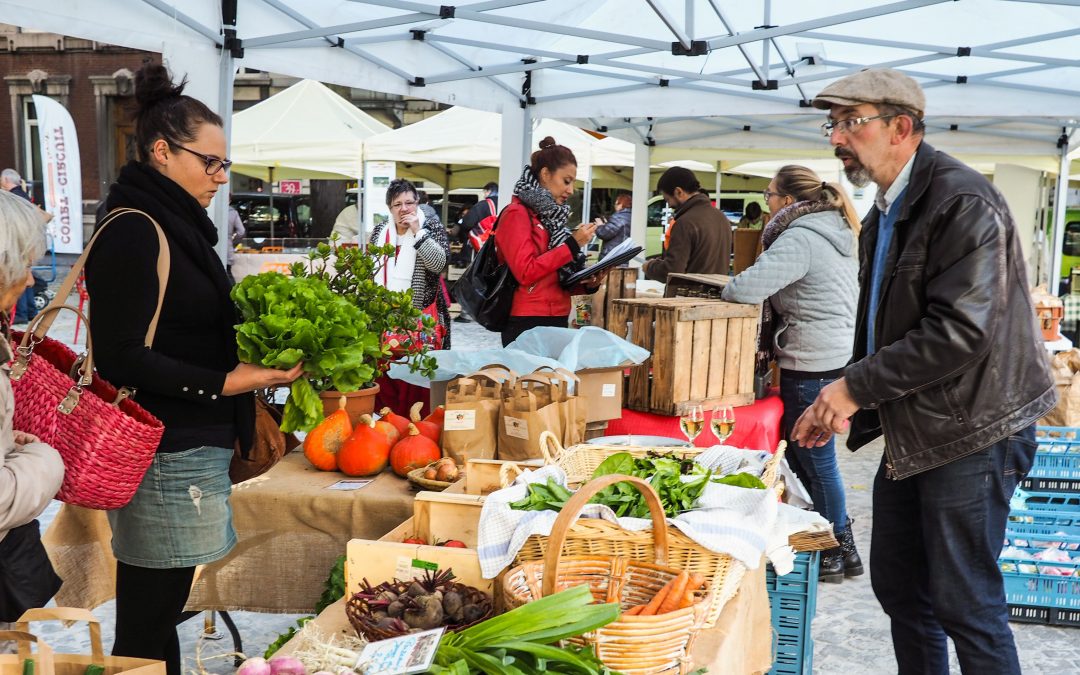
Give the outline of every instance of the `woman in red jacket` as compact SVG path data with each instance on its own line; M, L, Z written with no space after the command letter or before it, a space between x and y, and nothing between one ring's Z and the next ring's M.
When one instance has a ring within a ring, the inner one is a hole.
M513 199L500 215L495 236L500 261L508 265L518 284L513 300L510 318L501 333L503 347L507 345L528 329L540 326L566 327L571 306L571 295L595 292L603 278L603 274L592 277L579 287L564 288L561 282L585 266L584 248L593 238L596 228L594 223L582 224L572 232L565 227L571 210L566 201L573 194L577 165L576 158L567 147L559 145L550 137L544 137L515 187Z

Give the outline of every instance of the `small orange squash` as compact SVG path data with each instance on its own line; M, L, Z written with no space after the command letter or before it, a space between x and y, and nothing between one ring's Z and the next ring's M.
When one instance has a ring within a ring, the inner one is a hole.
M385 407L379 411L380 419L394 426L399 433L400 437L405 437L408 433L408 428L410 421L406 417L396 414L389 407Z
M349 437L342 445L337 456L339 469L348 476L366 476L376 474L384 470L389 460L391 444L386 434L376 429L373 422L369 416L365 416L369 422L358 424Z
M345 409L346 399L343 395L339 402L339 408L328 416L306 436L303 445L305 457L318 469L322 471L335 471L339 468L337 454L345 440L349 438L353 430L347 411Z
M438 445L429 438L421 434L416 425L410 424L409 433L395 444L390 454L390 462L393 470L398 476L406 477L409 472L415 469L424 467L440 459L442 452Z
M361 422L365 424L369 424L373 425L375 429L386 436L389 440L392 446L401 438L401 434L394 425L382 419L375 420L369 415L361 415Z
M421 420L420 415L420 410L423 406L423 402L416 402L409 413L412 420L412 424L418 429L419 433L433 441L436 444L441 446L441 425L430 420L430 416Z
M439 405L423 420L436 424L441 430L444 426L445 410L445 406Z

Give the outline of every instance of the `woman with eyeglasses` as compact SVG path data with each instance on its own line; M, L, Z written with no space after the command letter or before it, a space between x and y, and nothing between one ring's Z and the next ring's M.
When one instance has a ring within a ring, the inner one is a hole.
M395 254L388 257L375 279L376 283L394 291L413 290L413 306L434 316L437 320L442 336L440 349L450 350L450 322L448 297L441 275L446 270L449 254L447 233L434 209L426 203L420 203L418 191L413 183L404 179L395 179L387 188L386 203L390 211L390 219L374 227L369 239L371 245L395 245Z
M772 215L762 234L763 252L753 265L735 277L723 291L723 300L747 303L764 303L760 347L768 360L776 359L781 371L784 438L789 436L797 419L814 401L823 387L841 376L851 356L854 338L856 306L859 294L857 244L860 222L850 199L841 185L825 182L807 167L789 165L782 167L763 193ZM816 511L831 522L840 547L825 552L819 574L822 581L837 582L863 573L863 565L856 550L846 510L846 497L832 439L819 449L791 443L786 456L801 481L809 487Z
M234 325L239 322L224 265L214 249L219 233L205 210L228 181L227 146L221 118L198 100L182 94L185 82L174 86L164 65L146 64L136 75L135 137L138 159L123 167L105 202L110 215L98 227L105 228L93 245L86 268L95 363L101 375L115 385L136 389L136 400L166 427L155 457L129 505L108 513L117 565L115 655L165 659L169 675L180 675L181 663L176 627L188 597L196 567L225 557L236 543L229 502L231 487L228 470L236 446L246 453L253 442L255 412L253 390L289 383L300 374L301 364L286 372L238 363ZM161 225L168 247L170 263L159 317L158 235L151 219ZM157 330L151 347L143 346L149 325L157 317ZM134 209L139 212L114 213L119 209Z

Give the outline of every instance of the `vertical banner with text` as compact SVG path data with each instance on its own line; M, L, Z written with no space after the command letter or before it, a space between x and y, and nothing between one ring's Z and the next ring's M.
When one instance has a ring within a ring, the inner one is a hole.
M70 114L59 102L45 96L33 95L38 123L45 208L54 217L49 226L56 252L67 253L81 253L83 249L83 234L80 153L74 124Z
M360 236L361 241L365 242L376 225L380 225L388 221L390 216L385 198L387 189L396 176L396 162L366 161L364 169L363 211L364 223L364 229Z

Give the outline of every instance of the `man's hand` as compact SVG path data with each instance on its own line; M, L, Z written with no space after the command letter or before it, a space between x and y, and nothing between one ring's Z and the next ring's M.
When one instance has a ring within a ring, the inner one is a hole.
M805 447L821 447L831 438L832 434L846 431L849 419L860 408L850 394L844 378L840 378L822 389L816 400L798 419L791 434L793 440Z

